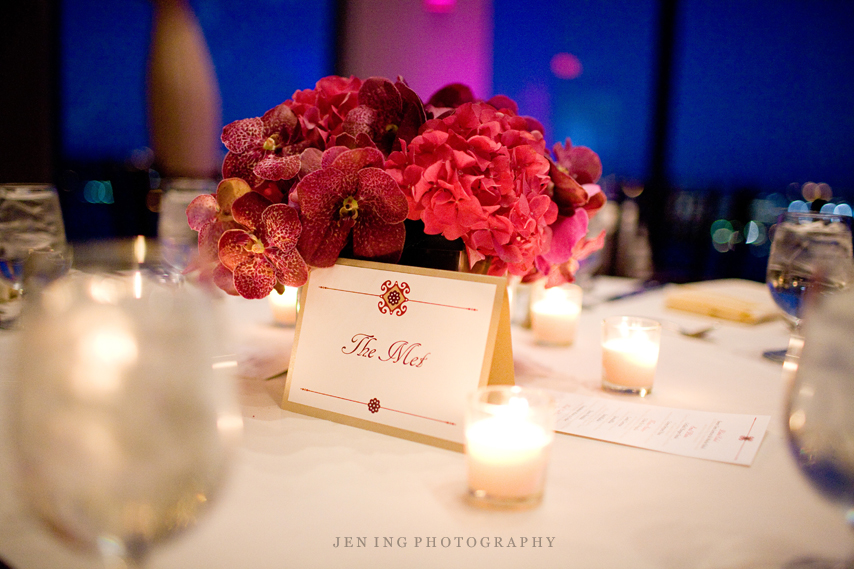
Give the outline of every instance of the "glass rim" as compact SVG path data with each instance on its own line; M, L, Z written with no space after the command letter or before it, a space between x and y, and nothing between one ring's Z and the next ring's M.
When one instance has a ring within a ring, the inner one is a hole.
M506 406L510 398L514 396L525 398L532 406L552 405L556 404L555 399L548 391L539 388L515 385L503 385L491 385L481 386L469 394L469 402L476 405L491 408ZM484 398L494 393L504 393L509 394L503 402L490 402Z
M603 327L619 325L624 323L631 327L634 330L655 330L661 328L661 322L648 317L625 315L621 316L612 316L603 318L602 323Z
M32 197L48 196L59 195L55 185L48 183L0 183L0 197L14 199Z
M778 217L778 222L782 222L785 218L801 219L824 220L832 220L836 219L843 220L854 220L854 218L850 215L838 213L821 212L811 211L783 211Z

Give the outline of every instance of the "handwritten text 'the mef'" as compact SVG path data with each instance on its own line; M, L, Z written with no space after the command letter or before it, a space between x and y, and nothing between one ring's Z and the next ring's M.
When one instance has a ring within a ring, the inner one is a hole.
M382 351L376 346L377 338L373 334L357 333L351 338L349 346L343 346L341 350L343 354L358 356L385 362L398 363L406 366L421 367L431 352L424 353L422 344L399 340L391 343L386 351Z

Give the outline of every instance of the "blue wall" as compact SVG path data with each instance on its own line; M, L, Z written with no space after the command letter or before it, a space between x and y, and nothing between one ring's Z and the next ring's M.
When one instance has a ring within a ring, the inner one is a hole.
M61 34L61 130L64 159L72 161L124 160L135 149L148 145L145 112L145 72L152 25L152 6L149 0L63 0L62 5ZM223 106L223 123L258 115L288 98L295 90L311 87L320 77L330 74L334 66L334 0L246 0L192 0L192 4L202 26L218 76Z
M590 146L600 154L607 174L633 179L643 179L647 175L656 53L658 4L656 0L614 0L559 2L551 0L495 0L494 92L505 94L518 101L521 113L537 117L545 124L548 145L571 137L573 144ZM552 57L562 53L574 55L581 64L581 74L571 79L561 78L551 71Z
M729 191L744 187L776 192L809 181L829 183L836 195L854 196L854 2L846 0L681 0L677 3L676 32L671 90L669 145L666 168L675 187ZM523 112L546 118L550 142L570 136L576 144L590 145L602 155L605 172L624 179L643 179L647 176L653 115L659 4L657 0L601 0L595 1L495 0L495 29L494 90L518 99ZM576 55L584 71L575 79L559 79L549 69L550 58L561 51Z

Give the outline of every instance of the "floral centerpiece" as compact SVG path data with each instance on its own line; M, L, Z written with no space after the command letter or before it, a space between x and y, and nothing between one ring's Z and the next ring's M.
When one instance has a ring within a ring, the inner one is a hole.
M548 151L540 122L518 114L518 106L504 95L477 101L468 87L456 84L441 89L425 103L401 80L329 76L319 80L314 89L301 90L260 117L239 120L223 127L222 141L228 150L216 194L198 196L187 208L188 224L199 233L198 269L224 291L248 298L264 298L274 289L305 284L310 270L332 266L340 256L397 263L405 251L425 242L416 235L438 239L466 253L470 270L501 276L511 274L527 282L545 278L547 287L572 281L580 260L602 246L604 235L586 238L589 218L603 206L606 198L596 183L603 172L598 155L589 148L558 143Z

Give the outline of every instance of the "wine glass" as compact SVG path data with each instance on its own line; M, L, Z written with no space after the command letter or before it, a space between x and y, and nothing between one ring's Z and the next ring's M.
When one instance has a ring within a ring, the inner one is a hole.
M773 299L792 328L795 335L799 334L804 300L807 296L828 294L848 288L854 281L854 254L852 250L852 220L851 216L811 212L785 212L779 217L772 242L766 274L766 281ZM770 350L763 353L766 358L782 362L787 350Z
M23 311L10 416L14 450L19 463L21 493L34 515L67 544L98 553L109 566L141 566L153 546L193 525L221 489L242 424L233 389L234 360L222 355L219 316L205 292L190 285L174 285L157 265L147 265L144 239L132 243L116 242L74 249L77 269L44 288L36 299L28 300Z
M822 496L838 505L849 525L854 529L854 377L850 374L854 367L854 352L850 348L850 340L854 335L854 289L820 299L808 307L808 319L804 324L803 343L789 352L784 368L784 377L789 384L784 417L789 447L799 469ZM795 561L788 568L853 567L852 561L809 558Z

